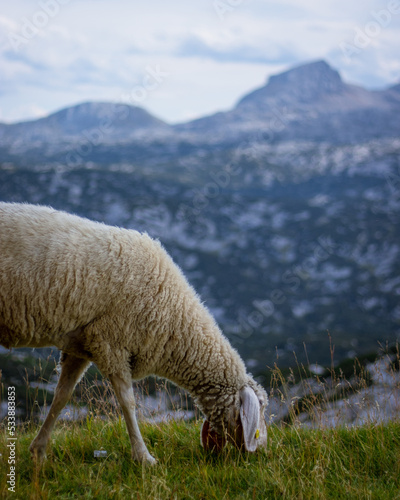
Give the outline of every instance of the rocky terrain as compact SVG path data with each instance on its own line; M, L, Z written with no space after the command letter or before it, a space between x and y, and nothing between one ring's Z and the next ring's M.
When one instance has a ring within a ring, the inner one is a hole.
M270 394L270 403L267 410L267 418L272 423L284 422L313 428L345 426L358 426L368 423L386 422L400 419L400 385L399 358L397 352L378 358L373 361L347 360L346 367L352 367L353 372L347 379L340 369L329 371L317 365L309 367L309 376L296 383L289 377Z

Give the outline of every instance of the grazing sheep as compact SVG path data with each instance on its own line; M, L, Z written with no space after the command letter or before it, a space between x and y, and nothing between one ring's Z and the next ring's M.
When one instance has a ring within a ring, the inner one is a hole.
M265 446L267 441L264 408L267 403L267 394L246 372L243 361L222 334L212 317L160 243L139 232L109 226L45 207L25 204L0 203L0 344L7 348L55 346L61 350L61 373L48 416L30 447L34 458L42 459L57 417L69 399L75 386L91 362L95 363L104 376L109 377L123 412L131 442L133 459L151 463L155 461L148 451L140 433L136 419L132 379L140 379L152 374L168 379L190 392L206 417L201 434L201 442L206 449L221 450L227 439L249 452Z

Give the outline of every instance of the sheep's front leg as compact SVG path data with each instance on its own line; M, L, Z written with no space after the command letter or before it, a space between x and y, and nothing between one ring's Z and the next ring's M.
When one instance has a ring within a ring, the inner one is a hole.
M56 389L53 401L48 414L37 436L32 442L30 446L30 451L34 459L41 461L45 456L46 449L49 439L57 418L64 407L70 398L77 382L88 367L90 361L73 356L69 354L63 354L61 365L61 374Z
M110 379L118 400L122 408L128 431L131 443L132 451L132 458L135 460L152 464L156 463L156 460L149 453L141 435L135 413L135 400L131 380L127 380L117 375L112 375Z

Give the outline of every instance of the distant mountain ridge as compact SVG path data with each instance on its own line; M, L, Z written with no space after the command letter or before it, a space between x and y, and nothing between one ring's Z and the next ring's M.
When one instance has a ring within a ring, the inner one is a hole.
M189 140L195 143L206 141L223 142L247 138L262 133L266 140L308 140L320 142L352 143L371 138L399 137L400 133L400 83L385 90L372 91L343 82L338 72L324 61L317 61L292 68L280 74L271 76L265 86L255 90L241 98L234 109L173 126L153 116L143 108L119 103L89 102L66 108L41 119L11 124L0 124L0 140L3 146L18 140L30 142L79 141L84 133L97 136L98 142L114 143L139 140L145 133L147 140L168 134L171 140Z
M95 102L86 102L68 107L39 119L0 126L0 140L6 141L19 136L28 141L53 141L54 139L73 140L81 140L83 132L97 134L99 142L116 142L122 139L126 140L133 136L139 131L160 131L169 129L168 124L153 116L143 108L121 103Z
M295 67L278 75L271 76L266 85L241 98L233 110L198 119L181 127L186 130L208 132L228 128L230 135L237 136L241 134L250 135L261 131L277 140L291 140L296 139L333 142L350 142L379 137L397 137L400 132L400 85L396 85L386 90L372 91L343 82L338 72L330 67L324 60Z
M291 69L280 74L271 76L265 86L250 93L240 100L238 104L239 107L255 100L257 101L275 97L289 99L289 102L314 102L328 94L338 94L344 92L346 87L337 71L333 69L323 60L312 63Z

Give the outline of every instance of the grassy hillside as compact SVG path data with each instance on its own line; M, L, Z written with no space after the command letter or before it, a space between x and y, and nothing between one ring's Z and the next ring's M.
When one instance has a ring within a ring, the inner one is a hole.
M0 498L41 499L93 498L104 499L242 499L293 498L300 499L355 498L400 499L400 424L374 425L355 429L307 430L294 427L271 427L269 431L269 447L267 453L241 454L229 445L220 456L205 454L199 443L200 422L173 422L154 425L142 424L142 431L150 450L158 460L158 466L143 467L130 461L130 447L124 421L119 417L111 417L106 420L92 415L82 422L58 423L52 439L47 459L40 470L36 470L29 456L28 447L37 430L33 423L17 430L16 494L7 492L6 476L8 471L5 428L1 431L0 446ZM108 451L108 457L101 459L94 458L93 451L102 448Z

